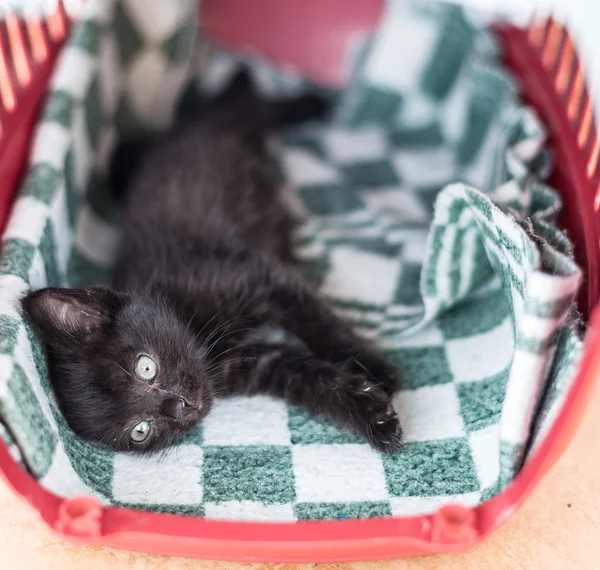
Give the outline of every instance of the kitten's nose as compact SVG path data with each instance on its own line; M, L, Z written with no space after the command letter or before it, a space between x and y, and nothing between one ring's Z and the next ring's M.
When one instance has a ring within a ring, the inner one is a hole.
M183 398L169 398L164 400L162 406L162 410L163 414L174 419L181 420L195 409Z

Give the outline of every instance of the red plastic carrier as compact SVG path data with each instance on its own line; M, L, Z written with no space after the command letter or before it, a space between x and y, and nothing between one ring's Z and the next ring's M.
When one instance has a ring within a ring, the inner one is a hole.
M403 518L384 518L360 521L342 520L278 524L225 522L100 506L91 496L63 499L45 490L10 457L7 447L0 440L0 468L8 484L37 510L48 525L73 541L165 554L212 559L308 562L387 558L464 550L473 546L506 521L518 508L574 436L595 379L600 376L600 311L597 307L599 284L600 137L593 119L593 102L585 87L584 72L570 35L552 18L524 29L505 24L496 26L507 64L520 82L524 98L537 109L551 133L550 144L557 161L551 184L561 191L565 205L563 222L576 246L576 257L586 276L578 305L588 323L583 361L563 409L545 441L506 490L475 508L448 505L432 515ZM294 65L311 77L337 86L344 83L343 54L348 34L363 34L374 28L382 11L383 0L284 0L202 0L203 24L208 34L231 47L249 47L279 63ZM31 132L56 56L70 23L61 5L56 13L44 21L23 22L8 14L0 24L0 224L4 226L27 156Z

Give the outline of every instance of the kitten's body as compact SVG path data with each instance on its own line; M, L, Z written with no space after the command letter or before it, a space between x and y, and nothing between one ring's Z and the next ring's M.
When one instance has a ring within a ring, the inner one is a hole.
M67 419L79 434L123 450L155 450L174 442L207 414L215 394L266 393L281 397L362 434L376 448L389 452L399 448L401 431L390 401L395 384L395 371L320 302L288 265L293 219L282 199L276 177L265 150L264 134L270 129L323 114L323 103L311 97L265 103L252 94L247 78L241 74L200 120L178 129L148 150L127 181L127 201L123 237L116 264L112 290L45 290L28 295L23 308L44 337L53 359L53 383ZM297 344L269 343L254 332L265 327L283 328L302 341ZM137 364L141 355L156 364L152 382L141 381ZM147 423L148 438L140 443L127 438L141 421Z

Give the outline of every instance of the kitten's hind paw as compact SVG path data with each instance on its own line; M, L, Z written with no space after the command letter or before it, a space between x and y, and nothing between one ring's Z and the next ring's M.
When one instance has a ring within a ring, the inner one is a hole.
M299 109L301 108L304 120L327 118L332 110L332 104L325 97L311 93L300 96L297 100Z
M281 108L282 114L280 118L281 122L289 125L306 121L327 119L332 111L332 105L327 99L319 95L308 93L291 99L289 98Z

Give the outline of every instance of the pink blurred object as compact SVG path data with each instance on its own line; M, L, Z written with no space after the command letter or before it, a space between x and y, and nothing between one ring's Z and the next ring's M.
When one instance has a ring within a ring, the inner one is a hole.
M208 35L225 46L233 49L253 51L284 67L297 69L306 77L333 87L344 85L349 75L352 48L375 28L383 10L385 0L202 0L202 24Z

